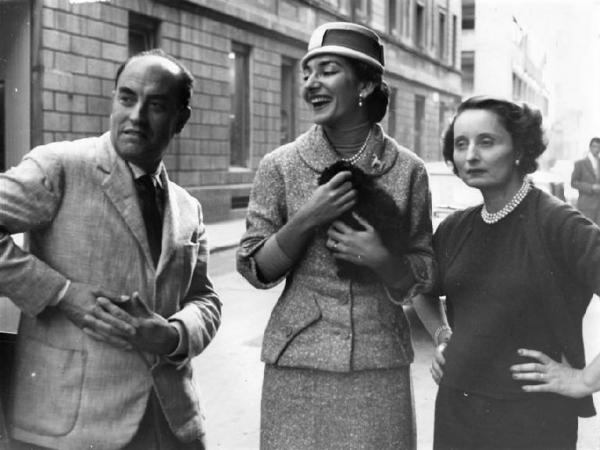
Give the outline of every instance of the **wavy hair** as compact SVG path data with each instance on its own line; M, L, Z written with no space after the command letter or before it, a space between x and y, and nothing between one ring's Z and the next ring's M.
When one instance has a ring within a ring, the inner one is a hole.
M383 75L381 71L373 65L351 58L346 58L355 74L360 81L367 82L374 82L375 88L371 94L364 98L364 106L366 109L368 119L370 123L376 123L381 121L385 115L388 107L390 91L388 85L383 79Z
M443 156L446 162L452 163L455 175L457 172L453 157L454 151L454 125L457 118L466 110L485 110L494 113L499 119L501 124L510 135L512 140L514 152L519 156L520 164L516 167L521 177L538 169L537 158L544 152L547 146L547 142L542 123L543 121L541 111L525 103L518 104L508 100L487 96L476 96L463 101L459 106L456 113L444 134L443 141Z

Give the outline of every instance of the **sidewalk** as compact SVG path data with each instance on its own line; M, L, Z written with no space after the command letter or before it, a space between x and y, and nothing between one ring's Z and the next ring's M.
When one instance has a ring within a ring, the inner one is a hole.
M206 224L209 248L209 252L213 253L237 247L243 234L245 231L245 219L236 219L225 221Z

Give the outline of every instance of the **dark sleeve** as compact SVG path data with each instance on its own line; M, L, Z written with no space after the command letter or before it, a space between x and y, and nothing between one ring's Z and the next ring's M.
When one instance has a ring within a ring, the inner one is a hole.
M574 166L574 168L571 179L571 186L576 189L582 193L593 194L593 183L587 182L583 180L583 161L577 161Z
M437 228L433 236L433 247L435 258L435 273L433 286L431 294L439 296L445 295L443 284L443 280L449 266L467 237L471 226L473 216L480 207L472 207L461 211L456 211L444 219Z
M574 208L568 204L554 201L542 209L541 218L544 229L544 239L554 260L560 263L561 267L580 285L597 294L600 294L600 228Z
M446 265L448 249L446 247L446 238L450 228L451 230L453 220L452 216L447 216L438 226L433 236L432 242L435 260L433 281L429 295L440 296L445 295L442 286L442 281L444 276Z

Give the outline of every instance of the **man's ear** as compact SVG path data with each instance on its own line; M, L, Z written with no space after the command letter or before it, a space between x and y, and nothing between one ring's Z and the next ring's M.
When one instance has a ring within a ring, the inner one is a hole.
M191 115L191 109L189 106L185 106L187 107L180 108L178 112L178 116L176 124L175 133L176 134L180 133L183 128L189 119Z

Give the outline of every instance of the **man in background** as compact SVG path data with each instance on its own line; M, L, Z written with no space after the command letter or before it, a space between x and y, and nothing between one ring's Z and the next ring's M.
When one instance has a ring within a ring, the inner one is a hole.
M579 193L577 203L577 208L586 216L597 224L600 224L600 162L599 158L600 152L600 137L594 137L590 140L589 147L589 151L586 157L575 162L571 180L571 184L573 188L577 189Z
M207 275L208 251L200 204L183 189L170 181L162 160L173 137L182 130L189 117L193 78L185 67L162 51L154 50L130 57L117 71L109 131L101 136L40 146L32 150L18 166L0 175L0 295L7 295L23 312L19 329L9 419L15 448L90 449L204 449L204 425L190 360L207 346L219 327L221 304ZM29 234L29 251L22 251L10 236L23 231Z

